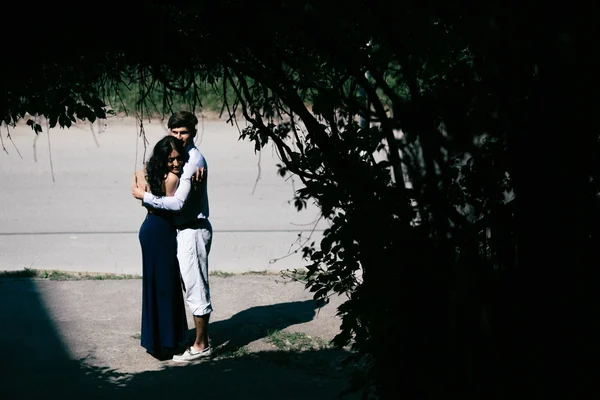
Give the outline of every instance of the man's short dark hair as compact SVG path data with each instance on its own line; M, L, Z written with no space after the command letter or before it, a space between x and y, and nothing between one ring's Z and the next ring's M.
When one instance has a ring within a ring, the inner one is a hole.
M175 113L169 118L168 123L168 129L181 128L187 128L190 134L195 135L196 131L196 127L198 123L198 119L193 113L186 111L180 111Z

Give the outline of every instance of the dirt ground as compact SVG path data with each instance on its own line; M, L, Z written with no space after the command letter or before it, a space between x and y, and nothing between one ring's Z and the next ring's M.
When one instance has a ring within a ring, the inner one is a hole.
M339 330L340 320L334 313L343 299L333 298L331 304L319 309L302 283L285 280L275 275L238 275L229 277L211 277L211 287L214 309L209 327L212 344L217 350L214 359L183 365L168 361L159 361L148 355L139 344L141 301L141 279L101 281L53 281L7 278L0 281L0 343L3 356L0 365L0 399L33 399L41 396L60 399L159 399L195 396L204 399L334 399L348 386L347 371L341 363L348 353L324 346ZM188 314L188 326L193 326Z

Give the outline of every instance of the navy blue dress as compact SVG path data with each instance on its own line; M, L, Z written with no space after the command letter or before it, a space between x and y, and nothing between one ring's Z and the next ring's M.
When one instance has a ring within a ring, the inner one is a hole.
M153 211L148 213L140 229L139 236L142 251L143 267L143 284L141 344L150 353L158 357L172 353L180 342L184 340L188 327L182 291L180 275L176 254L177 245L176 238L176 233L170 213L162 211Z

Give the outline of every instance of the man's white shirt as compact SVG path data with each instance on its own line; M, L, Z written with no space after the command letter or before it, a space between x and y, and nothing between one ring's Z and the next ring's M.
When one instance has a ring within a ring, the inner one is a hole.
M144 195L143 204L158 209L167 210L175 212L175 225L179 225L195 221L197 219L209 219L209 207L207 189L208 167L205 159L201 153L196 147L192 145L188 149L189 158L183 168L178 187L173 197L159 197L147 192ZM192 190L191 178L196 172L198 168L204 168L204 173L203 178L196 189Z

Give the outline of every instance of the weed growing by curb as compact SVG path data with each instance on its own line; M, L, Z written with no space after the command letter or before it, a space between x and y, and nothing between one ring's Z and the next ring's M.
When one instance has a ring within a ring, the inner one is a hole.
M273 344L278 350L285 351L293 351L318 350L330 349L332 347L330 343L319 337L313 337L304 333L298 332L286 332L278 330L268 332L267 340Z
M0 271L0 279L13 278L43 279L47 280L60 281L94 280L114 280L137 279L141 279L141 275L125 274L97 273L85 272L71 272L56 270L38 270L27 268L23 270L11 271Z

